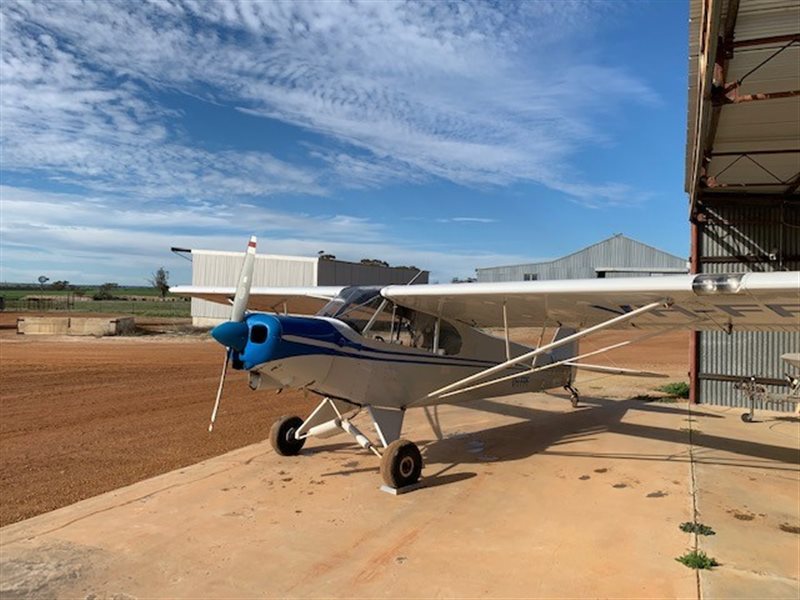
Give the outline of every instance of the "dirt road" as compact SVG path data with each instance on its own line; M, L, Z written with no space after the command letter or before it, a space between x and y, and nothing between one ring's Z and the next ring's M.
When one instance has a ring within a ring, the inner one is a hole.
M223 358L219 344L201 339L134 338L130 339L23 339L3 338L0 342L0 483L4 496L0 508L0 524L7 524L265 439L274 418L285 413L306 414L315 402L298 393L250 392L243 377L229 376L215 432L208 434L207 427Z

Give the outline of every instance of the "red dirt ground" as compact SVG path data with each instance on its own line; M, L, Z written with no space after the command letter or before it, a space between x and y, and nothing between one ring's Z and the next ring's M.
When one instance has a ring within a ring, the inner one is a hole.
M203 339L170 339L151 337L127 339L4 338L0 339L0 490L0 526L13 522L265 439L274 420L283 413L306 415L316 403L312 396L305 400L301 392L252 392L241 373L230 372L214 432L209 435L207 428L224 354L217 343Z
M207 428L223 358L222 348L204 336L147 336L105 339L19 336L7 329L0 336L0 525L8 524L265 439L274 420L282 414L306 415L318 401L311 394L306 400L301 392L251 392L242 373L230 372L215 430L209 435ZM613 354L613 361L628 367L663 368L673 376L681 376L687 361L687 334L679 332ZM604 335L612 343L625 337L625 333L612 332ZM16 322L16 315L0 316L0 325ZM588 391L603 388L603 383L586 387ZM661 380L647 380L646 386L657 386Z

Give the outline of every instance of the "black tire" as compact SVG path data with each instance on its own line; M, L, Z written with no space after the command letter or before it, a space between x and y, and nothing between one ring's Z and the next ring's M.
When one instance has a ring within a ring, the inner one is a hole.
M741 420L746 423L752 423L753 419L752 415L748 412L747 413L743 413L741 416Z
M270 431L270 441L272 446L277 453L283 456L293 456L298 454L304 445L305 439L296 440L294 436L295 431L303 424L303 420L299 417L295 416L281 416L273 425Z
M579 398L578 394L575 393L570 396L571 405L574 409L579 407Z
M397 489L416 483L420 478L423 465L422 457L419 448L413 443L407 440L399 439L388 445L383 454L381 462L381 475L386 485Z

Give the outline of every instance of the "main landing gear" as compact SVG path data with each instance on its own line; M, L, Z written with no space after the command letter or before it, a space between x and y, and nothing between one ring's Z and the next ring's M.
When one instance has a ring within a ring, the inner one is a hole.
M386 408L366 407L380 442L375 444L350 421L361 411L360 407L342 401L325 398L305 421L298 416L283 416L271 427L270 438L272 446L277 453L283 456L293 456L299 453L308 437L326 438L344 432L350 434L361 447L370 451L380 458L380 470L383 481L395 493L401 493L404 488L408 489L419 481L423 466L423 460L419 448L413 443L400 437L404 411Z
M420 479L423 463L419 448L413 443L407 440L400 439L391 443L384 451L381 461L381 475L386 485L392 488L398 489L415 484Z
M270 431L270 441L273 448L277 453L283 456L292 456L297 455L305 444L305 438L297 439L294 433L303 425L303 420L297 416L281 416L273 425Z

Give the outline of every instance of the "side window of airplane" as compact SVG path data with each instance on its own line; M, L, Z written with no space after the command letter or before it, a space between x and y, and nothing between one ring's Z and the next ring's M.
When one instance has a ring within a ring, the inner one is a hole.
M440 326L439 345L440 350L443 350L445 355L454 355L460 352L462 344L462 339L456 328L446 321L442 321Z
M435 317L427 314L414 311L410 311L408 322L408 329L410 336L410 346L433 352L435 332ZM462 339L456 328L446 321L442 320L440 325L438 349L440 354L449 355L459 354L462 344Z

